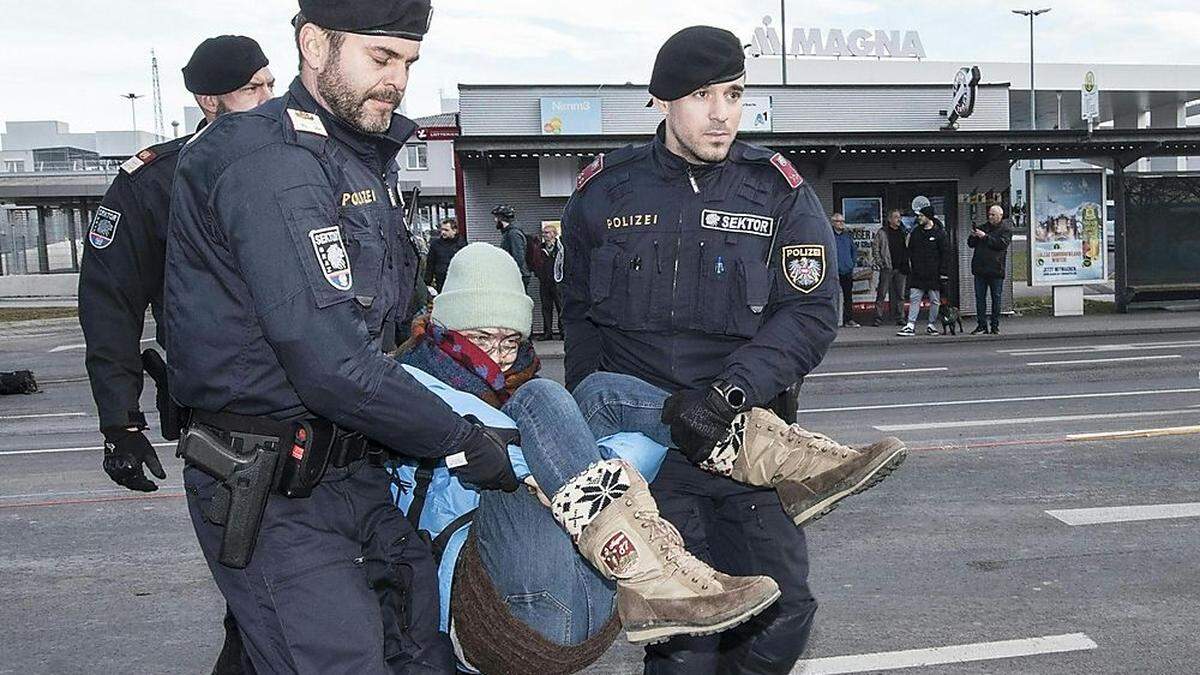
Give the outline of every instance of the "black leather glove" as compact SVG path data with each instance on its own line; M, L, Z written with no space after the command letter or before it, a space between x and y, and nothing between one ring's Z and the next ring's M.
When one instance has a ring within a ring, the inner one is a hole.
M519 444L520 436L517 430L488 427L471 414L463 418L472 424L472 430L454 453L446 458L447 465L453 474L463 482L483 490L500 490L513 493L520 486L510 461L507 450L508 444Z
M101 430L105 438L105 449L103 467L105 471L114 482L131 490L146 492L156 491L159 487L147 478L143 470L143 465L156 477L161 480L167 477L154 449L142 431L133 431L123 428L109 428Z
M670 427L672 440L678 449L693 463L698 463L708 458L716 444L727 436L737 411L730 406L719 392L711 387L703 390L683 390L668 397L663 407L661 421Z

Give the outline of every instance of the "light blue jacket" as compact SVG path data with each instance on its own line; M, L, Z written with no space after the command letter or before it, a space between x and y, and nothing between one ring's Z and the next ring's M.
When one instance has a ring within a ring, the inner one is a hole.
M428 531L431 537L437 537L445 527L461 515L477 507L479 503L479 493L465 486L442 464L434 471L421 516L421 529ZM620 433L598 441L602 455L608 458L620 457L636 467L648 482L653 480L660 468L667 449L639 433ZM407 371L461 415L473 414L485 425L500 428L516 428L515 422L505 414L473 395L454 389L421 370L405 365ZM438 569L440 602L440 630L449 632L449 612L454 566L469 531L469 525L460 529L450 537ZM509 445L509 456L519 481L530 474L520 446ZM417 466L415 462L398 464L391 470L398 480L409 486L414 484ZM411 488L402 491L393 485L393 493L398 507L406 514L413 500Z

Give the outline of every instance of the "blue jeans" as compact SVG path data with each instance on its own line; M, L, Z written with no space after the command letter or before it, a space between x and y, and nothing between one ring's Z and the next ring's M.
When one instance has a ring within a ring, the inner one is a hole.
M988 315L987 310L987 300L990 294L991 300L990 326L998 329L1000 320L1002 293L1004 278L987 278L976 276L974 282L976 300L977 324L979 328L986 328Z
M651 675L674 673L692 675L724 672L782 675L789 673L806 646L817 604L807 584L808 562L805 535L784 512L774 491L754 488L702 471L690 463L681 453L671 451L651 488L662 515L679 529L690 552L719 570L732 575L769 575L779 584L783 596L770 608L742 626L715 636L677 638L646 649L645 672ZM671 444L669 428L661 422L661 410L668 393L637 378L622 374L596 373L585 378L574 390L575 398L596 439L621 431L638 431L669 448Z
M511 615L556 644L577 645L600 632L614 612L615 586L601 576L578 552L570 538L541 503L523 488L513 493L483 491L472 526L479 554L496 590L504 600ZM539 378L522 385L502 409L516 422L521 435L521 446L532 475L546 495L551 496L570 480L603 458L594 437L573 398L559 383Z

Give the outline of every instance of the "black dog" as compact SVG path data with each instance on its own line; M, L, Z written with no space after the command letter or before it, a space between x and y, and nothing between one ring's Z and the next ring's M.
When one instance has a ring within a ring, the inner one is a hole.
M942 334L956 335L960 332L964 332L963 324L961 320L961 313L958 307L953 306L947 302L942 305L939 315L942 327Z

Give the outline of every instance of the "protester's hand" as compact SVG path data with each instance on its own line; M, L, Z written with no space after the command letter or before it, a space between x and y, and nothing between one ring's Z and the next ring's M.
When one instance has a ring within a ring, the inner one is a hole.
M986 238L987 234L983 231L978 228L974 228L972 235L978 238Z
M103 467L105 471L114 482L131 490L146 492L156 491L159 487L145 476L143 467L148 468L153 475L161 480L166 479L166 474L153 447L142 431L117 427L101 430L105 437Z
M453 454L446 458L447 467L463 482L483 490L499 490L512 493L520 486L508 456L507 445L520 442L518 430L488 427L473 416L464 416L472 425L471 431Z
M715 389L708 388L703 390L684 390L671 395L664 404L661 421L670 427L672 440L678 449L694 463L701 462L708 457L716 443L724 439L728 434L736 412Z

